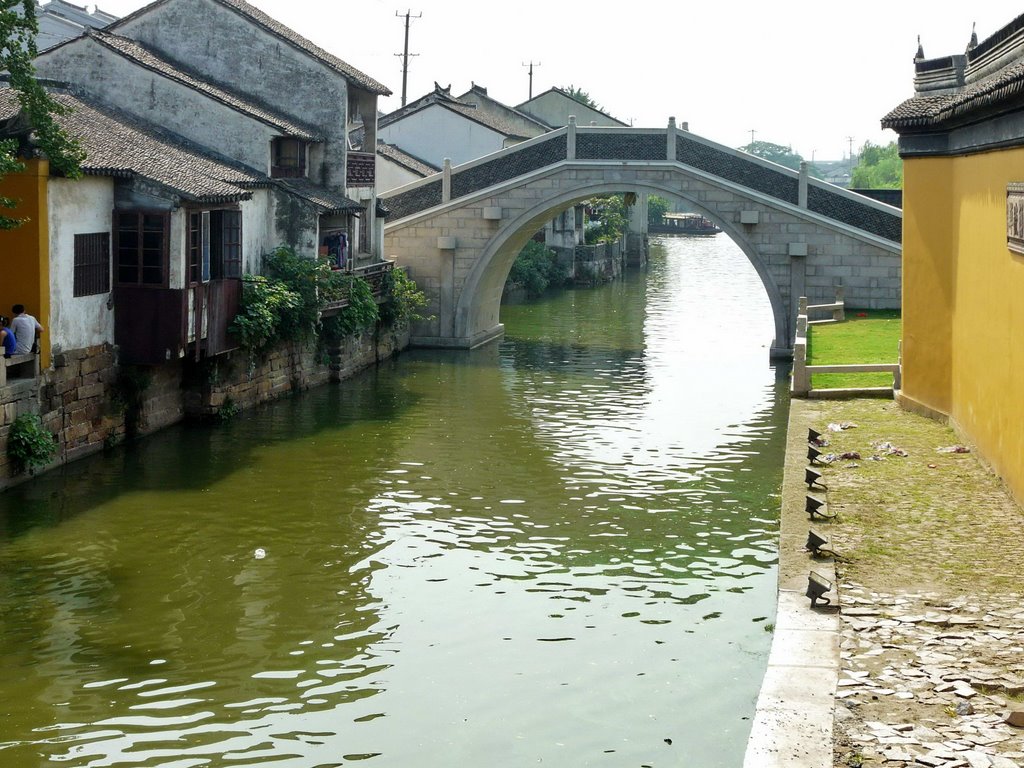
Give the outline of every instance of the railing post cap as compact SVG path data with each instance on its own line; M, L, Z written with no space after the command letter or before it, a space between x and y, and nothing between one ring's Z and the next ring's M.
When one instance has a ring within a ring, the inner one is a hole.
M669 127L673 127L673 129L676 125L676 119L673 115L668 118L668 123Z
M569 115L568 120L569 125L576 125L577 119L575 115Z

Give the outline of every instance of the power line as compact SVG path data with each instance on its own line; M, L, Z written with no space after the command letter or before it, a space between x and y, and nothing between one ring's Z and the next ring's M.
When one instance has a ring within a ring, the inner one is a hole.
M422 12L415 16L411 16L411 8L404 15L396 10L396 17L400 17L404 16L405 20L404 46L403 53L394 55L402 57L402 86L401 107L406 106L407 100L407 87L409 48L409 37L410 23L411 19L417 19L422 17ZM410 54L415 56L420 54Z
M528 100L532 99L533 83L533 70L534 66L541 66L541 62L536 62L536 63L531 60L528 64L523 62L522 66L529 67L529 93Z

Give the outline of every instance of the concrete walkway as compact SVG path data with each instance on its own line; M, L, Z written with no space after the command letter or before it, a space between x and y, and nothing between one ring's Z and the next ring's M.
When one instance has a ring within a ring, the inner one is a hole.
M804 470L807 465L807 429L811 426L804 401L794 400L791 405L781 502L779 561L779 596L774 636L766 674L759 697L745 756L744 768L831 768L833 764L833 732L835 700L840 664L840 623L835 569L831 561L812 557L805 549L809 527L828 537L828 525L818 521L811 525L805 510ZM808 573L813 570L832 583L831 606L812 609L806 596Z

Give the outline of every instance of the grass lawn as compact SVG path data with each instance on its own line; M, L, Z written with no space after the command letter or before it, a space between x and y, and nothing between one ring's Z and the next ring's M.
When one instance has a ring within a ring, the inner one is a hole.
M901 335L901 316L899 310L859 310L847 308L846 321L842 323L810 326L808 334L808 365L864 364L873 363L896 363L898 359L898 346ZM857 373L853 374L817 374L812 377L812 388L870 387L892 386L892 375L885 373Z

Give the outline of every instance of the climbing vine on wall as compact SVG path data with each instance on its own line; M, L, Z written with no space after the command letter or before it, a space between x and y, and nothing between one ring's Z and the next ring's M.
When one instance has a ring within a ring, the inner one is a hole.
M314 342L321 338L330 343L340 343L345 337L355 335L380 323L384 326L402 328L421 317L417 310L427 304L424 294L402 270L392 270L385 274L379 306L371 285L359 275L333 270L327 259L311 259L300 256L290 247L280 246L265 258L265 275L246 275L239 312L230 329L241 345L253 358L262 355L275 343L287 341ZM344 305L324 319L324 310L340 303Z

